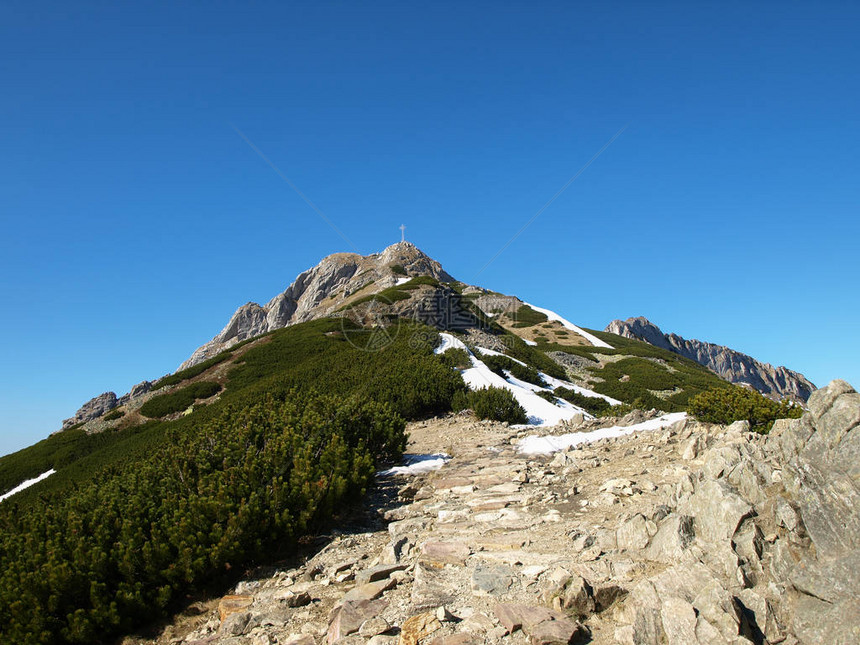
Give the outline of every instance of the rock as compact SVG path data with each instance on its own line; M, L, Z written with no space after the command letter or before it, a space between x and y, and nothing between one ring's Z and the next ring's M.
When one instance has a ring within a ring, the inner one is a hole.
M430 613L423 613L409 617L401 626L399 645L419 645L419 641L429 635L441 628L441 624L434 614Z
M519 629L526 627L530 628L542 622L554 620L556 617L563 618L563 615L549 610L545 608L513 603L499 603L494 606L493 610L500 623L504 626L509 634Z
M356 586L344 595L342 602L370 601L380 597L386 591L396 586L396 581L390 578L385 579Z
M696 631L697 618L696 611L692 604L676 597L669 597L662 600L661 609L661 619L662 627L669 645L687 645L697 643Z
M480 564L472 571L471 584L472 594L479 595L500 596L506 594L510 589L514 581L514 572L512 568L504 565L497 565L491 566Z
M365 638L371 638L374 636L387 632L391 627L387 620L380 616L375 616L362 623L358 631L361 636Z
M565 619L561 619L542 622L534 626L527 628L527 633L530 645L567 645L571 643L575 643L588 636L588 633L581 624Z
M231 614L244 611L253 604L254 600L253 596L247 595L226 595L220 600L218 606L219 615L222 622Z
M311 602L311 596L305 591L295 593L291 591L287 591L286 593L282 594L277 598L284 606L292 608L301 607L307 605Z
M418 610L428 609L451 604L455 599L456 577L455 570L434 568L425 565L419 561L415 566L415 577L413 582L411 598L413 607Z
M389 577L393 572L405 569L407 565L400 563L392 564L380 564L357 573L355 579L357 584L361 585L367 583L382 580Z
M432 640L430 645L482 645L484 642L473 634L463 633L445 636L442 636Z
M381 613L388 605L387 601L381 600L361 600L345 602L334 609L330 617L327 633L327 643L331 645L341 638L357 632L365 621Z
M471 552L468 546L461 542L428 541L422 544L421 549L421 561L425 564L437 567L441 567L447 564L463 565Z
M743 519L751 515L753 511L752 506L734 492L728 484L721 480L707 479L698 486L695 492L680 509L683 513L693 517L696 536L707 541L717 542L730 540Z
M657 533L651 539L644 556L651 560L672 564L682 561L689 546L695 537L694 530L694 522L692 516L677 514L671 514L659 524Z
M283 645L315 645L315 642L312 636L305 634L300 635L291 635L286 637L286 639L279 641Z
M117 406L118 402L115 392L105 392L83 404L72 418L67 419L63 421L62 428L64 430L74 425L88 421L100 417Z
M618 549L623 550L639 550L644 549L649 544L650 538L645 517L640 514L636 514L631 518L624 522L616 531L616 544Z
M570 580L565 587L562 595L560 599L560 608L568 612L581 618L589 615L595 611L595 602L591 585L581 576L575 575Z

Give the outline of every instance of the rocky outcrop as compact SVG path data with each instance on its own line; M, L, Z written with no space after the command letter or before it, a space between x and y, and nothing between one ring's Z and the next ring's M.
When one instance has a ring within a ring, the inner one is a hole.
M116 407L118 404L117 395L113 392L106 392L86 402L76 413L74 417L64 420L62 426L63 430L67 429L72 426L97 418Z
M241 341L284 327L335 313L357 293L371 294L396 285L399 279L420 276L430 276L442 282L454 281L438 263L409 242L401 242L386 248L383 252L367 256L351 253L340 253L327 256L316 266L300 274L288 288L264 305L249 303L239 308L222 331L209 342L199 348L179 368L184 369L215 355Z
M733 383L749 386L765 395L778 400L784 398L805 402L816 387L801 374L781 366L777 367L759 361L747 355L724 346L696 340L687 340L675 334L664 334L659 328L644 317L638 317L625 320L614 320L604 330L628 338L641 340L650 344L679 354L709 368L721 377Z
M153 386L153 382L145 380L135 385L134 385L128 393L119 398L118 405L123 405L129 402L137 399L150 392Z
M400 480L397 498L378 496L362 524L352 524L297 566L243 580L224 601L242 598L241 613L226 616L215 607L187 627L175 626L154 642L339 644L496 645L578 643L655 645L860 643L860 484L860 395L838 380L809 398L809 411L802 419L778 422L769 437L751 433L745 421L722 427L683 420L666 429L592 441L586 437L602 423L596 419L579 426L584 442L545 457L519 453L517 445L530 431L456 417L411 425L411 450L445 449L454 457L438 472Z

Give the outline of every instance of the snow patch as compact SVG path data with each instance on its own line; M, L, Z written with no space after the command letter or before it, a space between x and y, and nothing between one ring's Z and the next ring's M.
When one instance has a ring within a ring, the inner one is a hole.
M536 311L545 314L551 320L559 322L567 329L575 332L588 340L593 346L613 349L612 346L580 328L551 310L535 306L529 303L525 302L523 303Z
M26 480L13 489L2 495L0 495L0 502L25 489L45 479L56 472L53 468L32 479Z
M451 457L444 453L437 453L433 454L404 454L405 465L393 467L389 469L377 472L377 476L384 477L395 475L414 475L426 473L440 469Z
M536 346L537 344L537 342L527 339L523 338L522 339L527 345L532 346Z
M399 286L408 282L412 279L411 277L407 276L406 277L402 277L397 279L396 284L395 286Z
M606 428L602 428L589 432L577 432L554 436L544 436L530 435L519 442L517 449L519 453L530 455L546 455L578 445L589 443L606 438L614 438L628 435L638 432L658 430L668 427L686 418L687 414L683 412L667 414L651 420L629 426L614 426Z
M452 348L462 349L468 351L466 345L461 341L449 333L439 333L442 343L434 349L434 354L441 354Z

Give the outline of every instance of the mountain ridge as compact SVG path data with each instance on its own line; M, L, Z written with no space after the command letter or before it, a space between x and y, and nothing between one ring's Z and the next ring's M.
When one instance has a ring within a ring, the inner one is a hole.
M774 399L788 398L800 402L805 402L816 388L804 375L782 366L777 367L725 346L694 339L688 340L674 333L667 334L644 316L628 318L625 322L617 319L608 324L604 331L628 338L640 340L698 362L729 382L750 387Z

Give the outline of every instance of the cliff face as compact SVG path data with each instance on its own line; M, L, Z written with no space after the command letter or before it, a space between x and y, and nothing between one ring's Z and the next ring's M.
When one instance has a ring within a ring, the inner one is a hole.
M294 324L333 314L357 294L368 295L397 284L398 280L418 276L429 276L446 283L453 280L438 263L409 242L401 242L388 247L383 252L366 256L352 253L338 253L326 257L316 266L300 274L288 288L264 305L248 303L237 310L222 331L209 342L200 347L179 368L183 369L195 365L246 339Z
M816 387L801 374L781 366L777 367L759 361L747 355L723 346L697 340L687 340L675 334L666 334L658 327L642 316L625 320L614 320L606 327L605 331L629 338L641 340L658 347L671 351L695 361L707 367L723 378L733 383L747 385L767 396L777 399L785 398L805 402Z

